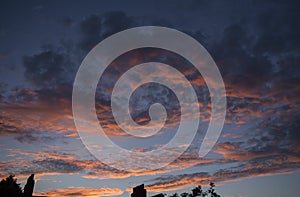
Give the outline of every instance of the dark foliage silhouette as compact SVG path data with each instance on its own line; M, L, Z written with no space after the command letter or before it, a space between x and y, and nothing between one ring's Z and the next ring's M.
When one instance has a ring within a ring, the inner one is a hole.
M210 183L210 186L208 190L207 191L203 191L201 185L198 186L192 189L191 193L189 193L185 192L180 194L180 195L176 193L168 196L169 197L222 197L218 194L217 194L214 188L215 188L215 184L214 183Z
M5 179L3 179L0 183L0 196L3 197L22 197L22 190L20 186L21 185L17 183L17 179L14 178L14 175L11 175Z
M20 184L17 183L17 179L12 175L8 176L7 178L2 180L0 183L0 197L35 197L31 194L33 194L34 186L35 183L34 178L34 174L31 174L27 180L27 182L24 188L24 192L22 192L22 188L21 190ZM171 195L162 194L162 193L152 196L153 197L221 197L220 195L216 193L215 189L215 185L214 183L210 183L209 188L207 191L203 191L201 185L198 186L192 189L190 193L185 192L180 194L180 195L176 193ZM133 193L132 191L131 197L147 197L147 192L145 188L144 189L144 184L143 184L133 188Z
M203 191L201 185L198 186L192 189L190 193L185 192L180 194L176 193L170 195L162 194L162 193L152 196L153 197L221 197L220 195L216 193L215 189L215 185L214 183L210 183L209 185L209 189L207 191ZM132 197L134 193L135 195L136 193L135 197L146 197L145 189L143 184L134 188L133 187L133 192ZM139 193L140 195L137 194Z
M0 182L0 196L3 197L32 197L34 186L34 174L30 174L32 175L27 179L27 182L24 188L24 192L22 192L22 190L20 186L21 185L17 183L17 179L14 178L14 175L11 175L4 179Z
M215 184L214 183L210 183L210 187L208 191L209 194L213 197L220 197L220 195L218 195L215 191L214 186L215 188Z
M30 174L32 175L27 179L27 182L24 188L24 191L23 196L26 197L32 197L32 195L34 187L34 182L35 184L34 178L34 174Z

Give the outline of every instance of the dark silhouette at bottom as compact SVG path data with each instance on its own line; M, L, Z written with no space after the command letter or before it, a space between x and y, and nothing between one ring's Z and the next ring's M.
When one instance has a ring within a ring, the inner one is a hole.
M22 187L21 189L20 184L17 183L17 179L14 178L14 175L11 175L4 179L0 182L0 196L3 197L39 197L37 196L33 196L34 185L35 183L34 178L34 174L31 174L27 180L27 181L24 187L24 191L22 193Z
M21 185L17 183L17 179L15 179L13 175L11 175L5 179L3 179L0 183L0 196L3 197L22 197L22 190L20 186Z
M27 182L25 186L24 185L24 189L23 193L22 190L20 186L21 185L17 183L17 179L15 179L13 175L11 175L5 179L3 179L0 183L0 197L42 197L40 196L33 196L34 187L35 183L34 178L34 174L31 174L27 180ZM193 190L189 193L184 192L180 194L180 195L176 193L168 196L169 197L221 197L220 195L216 193L215 189L215 185L214 183L210 183L210 187L207 191L203 191L201 186L200 185L192 189ZM132 191L131 197L147 197L147 191L144 187L144 184L143 184L133 188L133 193ZM167 195L161 193L153 196L151 197L167 197Z
M176 193L168 196L169 197L222 197L218 194L217 194L214 188L215 188L215 184L214 183L210 183L210 186L208 190L207 191L203 191L201 185L198 186L192 189L191 193L187 193L185 192L180 194L180 195ZM144 184L143 184L133 188L133 192L131 195L131 197L147 197L147 192L145 188L144 189ZM164 194L161 193L153 196L151 197L165 197L168 195Z
M165 195L161 193L153 196L151 197L165 197Z
M131 197L146 197L147 195L146 189L144 189L144 184L137 186L133 188L133 194L132 192Z
M30 174L32 175L27 179L27 182L24 188L23 197L32 197L33 192L34 188L35 181L34 180L34 174Z

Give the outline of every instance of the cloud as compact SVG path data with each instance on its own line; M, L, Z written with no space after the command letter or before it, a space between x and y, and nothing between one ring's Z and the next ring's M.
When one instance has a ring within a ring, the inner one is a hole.
M249 161L254 160L260 158L268 158L272 156L280 156L282 155L291 156L299 154L299 145L300 141L299 134L299 116L298 112L293 110L289 111L284 108L277 108L278 112L274 113L275 112L270 113L269 116L263 117L259 120L255 126L251 128L246 130L243 136L238 138L233 138L231 142L229 141L219 143L216 149L216 152L222 155L226 159L238 161Z
M70 151L66 152L58 151L41 151L35 152L31 151L27 151L16 149L7 149L10 160L1 162L0 163L1 168L0 173L0 177L5 177L10 174L14 174L18 177L23 177L29 174L34 173L39 177L47 175L74 174L81 174L82 178L89 179L97 179L101 180L108 179L114 179L127 178L131 176L136 176L153 175L162 174L170 171L166 169L159 169L151 171L137 172L129 172L113 168L92 157L91 155L76 151Z
M38 195L55 196L87 196L91 197L106 196L117 196L123 194L123 192L121 189L117 188L82 188L80 187L76 188L72 187L70 188L66 188L53 190L46 192L35 192L34 195Z
M82 173L85 179L126 178L130 176L157 175L204 165L219 164L236 164L236 167L226 168L210 175L206 172L156 178L148 186L149 191L166 191L180 189L196 184L211 181L226 181L240 178L292 172L299 170L299 94L300 71L299 66L299 28L295 2L264 3L259 5L259 9L254 5L253 9L258 9L257 14L243 17L233 23L224 23L218 30L220 34L205 30L185 31L201 42L211 53L217 64L225 81L228 101L226 124L231 126L227 134L221 138L215 150L218 155L211 159L200 159L190 149L179 158L164 169L136 174L116 170L90 158L81 159L77 156L65 153L45 152L38 153L28 152L19 153L30 158L0 162L1 175L10 173L22 175L34 172L39 174L56 173ZM5 87L0 93L1 108L0 123L0 134L2 138L11 137L22 143L41 143L46 144L53 140L60 134L73 139L77 136L73 121L71 109L71 96L72 84L78 65L87 52L99 42L108 36L125 29L143 24L166 24L171 27L172 21L153 21L130 16L123 12L118 11L95 15L91 15L78 22L79 28L80 40L69 45L62 43L55 47L51 46L43 47L41 51L23 58L24 74L30 86L9 93ZM101 123L107 130L107 135L118 138L128 137L121 132L113 119L110 107L110 94L116 80L131 66L147 61L158 61L172 65L187 76L198 94L202 121L208 123L210 116L210 98L202 76L185 60L170 52L160 50L144 49L130 52L121 56L111 64L100 80L102 85L98 86L96 98L97 113ZM137 122L145 124L149 121L148 108L154 98L163 103L169 111L170 126L176 126L179 112L174 95L164 87L151 84L137 89L131 100L132 115ZM82 194L78 189L57 190L68 195ZM65 25L76 24L76 21L64 20ZM137 150L145 151L150 149L133 147Z
M221 170L215 173L214 172L213 178L214 176L215 181L222 181L235 180L248 177L265 176L273 175L278 174L285 174L294 172L299 170L299 158L295 160L294 159L294 158L283 156L275 156L277 157L272 157L260 159L255 159L251 161L247 162L236 167L234 167L227 169Z
M38 87L56 87L60 84L65 82L68 74L66 68L68 64L68 59L66 58L66 54L63 54L56 51L51 50L47 50L32 56L26 56L23 58L23 62L25 69L25 77L33 84Z
M236 99L229 100L230 110L228 114L227 123L240 124L245 124L249 119L248 117L258 118L262 116L258 102L265 102L259 99L260 95L273 75L269 72L274 66L269 57L258 54L253 55L254 48L253 43L260 42L249 31L248 23L238 23L227 26L224 30L223 36L217 44L207 43L208 46L212 47L212 51L220 67L227 85L227 95ZM25 73L28 80L34 82L41 88L46 85L42 80L50 78L46 82L58 88L53 91L44 87L39 91L45 95L42 98L26 93L17 97L25 100L42 99L52 101L46 96L55 98L67 96L70 100L71 85L62 85L69 81L64 78L70 66L70 58L66 53L66 49L59 50L52 47L45 50L40 53L30 56L24 58ZM89 49L106 36L137 24L138 19L127 15L123 12L118 11L99 15L91 15L80 22L81 36L81 40L78 45L83 50ZM125 58L112 64L112 74L108 74L103 77L104 82L107 75L108 81L106 84L112 83L112 77L114 78L123 73L115 66L121 64L126 65L131 61L135 64L150 59L168 62L173 64L179 62L177 66L173 65L187 75L194 85L195 89L199 91L203 89L203 80L199 82L199 76L195 74L196 72L183 61L168 52L152 52L148 50L151 58L147 57L144 52L140 51L135 54L131 54L131 58ZM109 87L103 87L107 89L99 93L102 98L98 100L97 107L98 115L104 119L103 125L111 136L121 136L125 134L118 132L119 128L116 125L109 110L110 103L107 100ZM140 108L135 107L133 112L134 118L138 121L147 122L148 119L147 106L142 103L144 107ZM201 40L205 41L203 32L197 31L195 32L191 31L188 33ZM209 121L209 105L204 111L202 120ZM258 24L254 24L254 27L259 29L259 32L268 31ZM201 97L202 101L209 104L209 96ZM175 121L178 114L173 112L173 116L169 118ZM251 101L249 98L245 101L240 99L246 96L256 100ZM57 73L57 77L51 78L52 73ZM197 92L201 95L208 95L203 92ZM256 75L264 75L257 79ZM262 79L267 79L266 83L262 82ZM174 99L167 98L168 101L173 101ZM138 105L138 100L133 103ZM124 65L123 70L128 68ZM149 92L147 88L144 92ZM139 98L141 93L136 97ZM235 82L239 79L239 83ZM76 55L79 54L77 50ZM69 66L62 65L65 64Z
M298 41L295 35L300 29L294 22L295 15L294 8L296 2L279 2L273 4L267 3L259 6L259 11L256 11L257 15L255 17L247 16L232 24L225 26L220 40L208 44L214 58L222 73L227 89L227 94L232 95L232 93L239 97L262 97L267 95L270 97L275 95L281 97L289 91L281 85L293 86L293 83L285 83L291 79L297 81L299 78L299 73L292 62L299 57L298 48L293 44ZM291 93L296 97L298 90ZM259 5L252 5L256 8ZM292 87L294 90L299 88ZM271 21L277 21L276 24Z
M169 175L161 176L157 178L149 180L147 181L151 183L146 185L147 190L155 192L163 192L170 191L179 190L197 185L205 185L211 182L223 182L236 180L246 178L261 176L268 176L278 174L286 174L294 172L299 171L300 163L299 165L300 158L293 156L283 156L272 156L265 158L261 158L251 159L247 162L242 163L237 165L237 166L219 170L212 174L205 172L198 172L189 174Z
M289 2L279 2L275 4L269 5L264 5L264 7L268 7L268 9L264 8L264 12L259 13L256 21L259 35L257 42L255 46L257 53L267 53L274 54L283 53L289 51L299 50L295 43L299 42L299 38L294 36L300 32L300 28L296 24L295 18L297 17L295 10L295 7L297 3L296 1L291 1ZM276 24L272 22L272 21L276 21Z
M200 173L187 174L183 174L175 176L169 175L171 176L166 176L151 180L149 180L155 182L152 184L146 185L146 189L149 191L154 192L161 192L178 190L183 189L192 185L199 184L205 184L209 183L212 179L212 178L208 173L202 172L198 172Z
M165 167L167 169L171 171L188 169L189 168L197 166L206 166L206 165L226 163L230 161L226 158L220 159L213 157L215 158L199 158L198 151L199 150L197 147L192 149L190 147L189 150L185 152L179 157L171 163Z
M67 160L58 159L44 158L45 159L35 160L26 160L26 159L10 161L1 162L1 170L0 174L2 178L10 174L14 174L17 176L22 176L34 173L35 174L39 175L56 174L78 173L82 170L83 170L82 166Z
M268 144L270 144L278 148L279 149L286 149L290 151L291 152L299 153L299 147L300 143L299 130L300 125L299 121L300 117L298 111L293 109L292 108L287 110L288 106L284 107L276 113L271 117L266 118L259 124L257 128L259 131L263 131L263 130L267 131L269 137L262 137L261 140Z
M32 142L36 140L44 135L49 139L47 135L47 132L68 134L76 132L75 128L71 114L71 107L69 101L62 99L58 99L56 105L50 103L39 101L28 102L12 103L1 103L0 105L3 113L0 117L0 123L1 131L0 133L2 137L9 136L15 136L17 140L26 142L24 141Z
M115 33L129 28L133 26L134 21L122 11L114 11L112 12L108 12L104 14L100 15L92 15L87 17L80 23L81 39L79 43L79 47L86 52L90 50L97 44L102 40L111 35Z

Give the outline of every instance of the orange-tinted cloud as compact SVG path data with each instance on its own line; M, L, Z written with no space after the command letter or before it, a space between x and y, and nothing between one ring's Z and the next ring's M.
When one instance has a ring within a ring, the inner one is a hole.
M214 179L207 173L203 173L199 172L201 173L188 174L184 174L175 176L167 176L155 179L153 184L150 184L146 186L146 190L153 192L161 192L179 190L192 186L202 184L200 185L206 184L212 181Z
M117 188L83 188L79 187L81 188L66 188L48 191L49 192L42 192L34 193L34 195L42 195L51 197L52 196L62 196L60 197L69 196L85 196L89 197L108 196L117 196L123 194L123 192L121 189Z

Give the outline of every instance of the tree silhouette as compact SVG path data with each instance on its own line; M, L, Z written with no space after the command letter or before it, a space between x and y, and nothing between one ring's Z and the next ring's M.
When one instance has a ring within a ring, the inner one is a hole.
M185 192L180 195L182 197L188 197L189 194Z
M35 181L34 180L34 174L30 174L32 175L27 179L27 182L24 188L24 190L23 197L32 197L32 195L34 188Z
M17 179L14 178L14 175L11 175L4 179L0 182L0 197L32 197L33 192L34 188L34 174L30 174L32 175L27 179L27 182L24 188L24 192L22 194L22 188L21 190L20 184L17 183Z
M205 196L206 193L202 191L202 189L201 185L198 186L192 189L192 196L201 196L201 197Z
M180 196L181 197L221 197L221 196L217 194L214 188L215 188L215 184L214 183L210 183L210 186L208 190L207 191L203 191L201 185L198 186L192 189L191 193L189 193L185 192L180 194ZM176 192L175 194L170 195L167 197L179 197L179 196Z
M210 188L209 188L208 192L211 196L212 197L220 197L220 195L218 195L215 191L214 186L215 188L215 184L211 182L210 184Z
M34 180L34 174L31 174L27 180L27 182L24 188L24 192L22 194L22 188L21 190L20 184L17 183L17 179L12 175L8 176L7 178L2 180L0 183L0 197L32 197L34 186L35 181ZM207 191L203 191L201 185L198 186L192 189L190 193L185 192L180 194L176 193L168 196L169 197L221 197L220 195L216 193L215 189L215 185L214 183L210 183L209 185L209 189ZM144 188L144 184L143 184L133 188L134 192L130 195L132 196L136 196L138 197L142 196L146 196L147 191ZM162 197L167 195L162 193L151 197Z
M22 190L20 186L21 185L17 183L17 179L14 178L14 175L11 175L5 179L3 179L0 183L0 196L3 197L22 197Z

